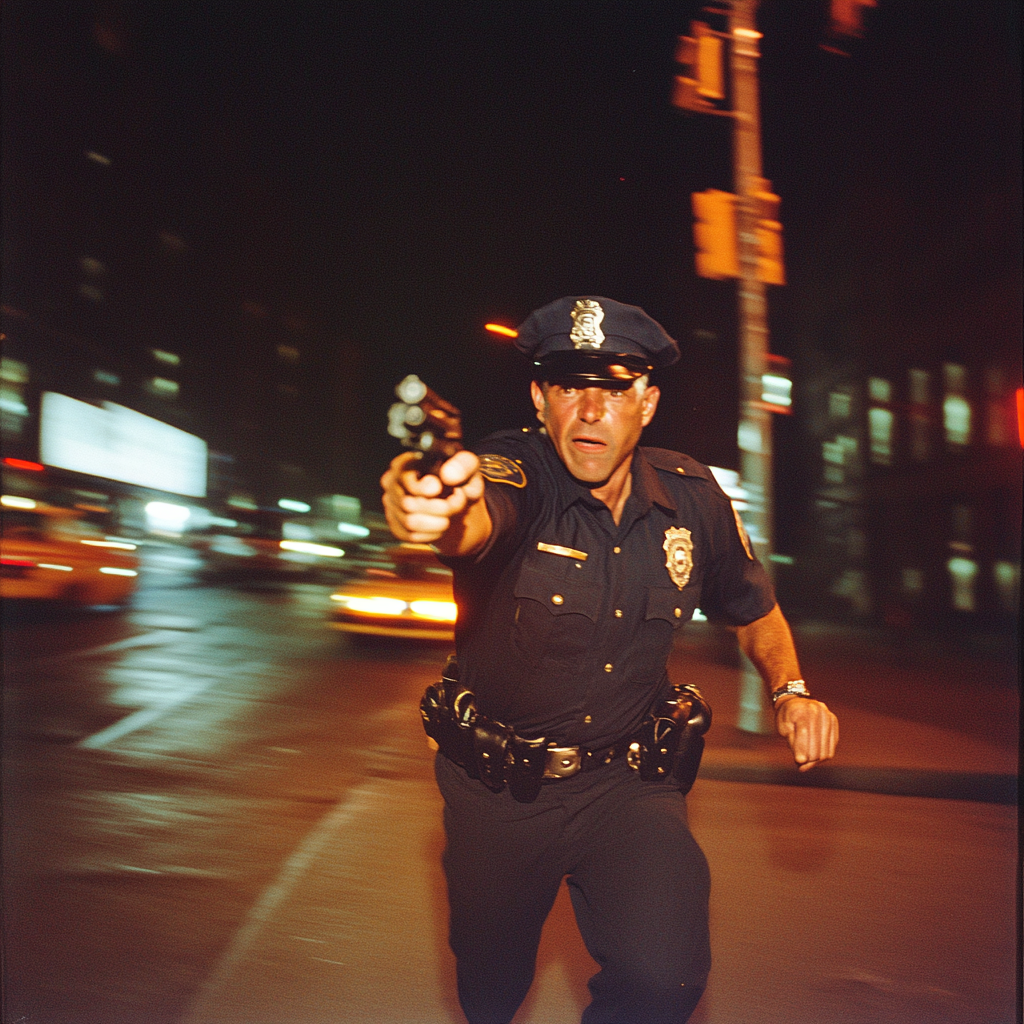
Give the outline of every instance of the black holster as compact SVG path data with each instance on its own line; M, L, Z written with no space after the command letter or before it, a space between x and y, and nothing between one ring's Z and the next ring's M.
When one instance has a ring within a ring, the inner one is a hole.
M459 683L457 661L451 655L447 660L439 684L428 686L420 705L425 730L437 743L442 753L495 792L501 792L507 783L511 795L519 802L532 802L538 795L545 768L547 741L543 737L530 740L516 736L512 729L490 719L476 710L473 693Z
M641 726L637 737L638 749L633 756L641 778L647 781L663 781L671 779L685 795L694 783L700 764L704 748L704 735L710 727L712 714L711 709L695 686L684 686L675 688L674 695L657 703Z

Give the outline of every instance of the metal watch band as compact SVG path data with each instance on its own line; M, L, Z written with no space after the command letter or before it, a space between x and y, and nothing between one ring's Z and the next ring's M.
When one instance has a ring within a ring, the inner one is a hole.
M806 698L810 698L810 694L803 679L799 679L786 682L783 686L779 687L771 692L771 700L773 708L776 707L779 699L784 696L789 695Z

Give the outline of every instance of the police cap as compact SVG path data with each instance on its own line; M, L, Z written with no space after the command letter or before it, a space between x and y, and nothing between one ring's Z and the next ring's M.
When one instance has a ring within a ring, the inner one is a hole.
M657 322L640 308L603 297L588 296L561 298L535 311L519 326L515 345L534 362L534 378L544 381L627 389L639 376L675 363L680 357L679 346Z

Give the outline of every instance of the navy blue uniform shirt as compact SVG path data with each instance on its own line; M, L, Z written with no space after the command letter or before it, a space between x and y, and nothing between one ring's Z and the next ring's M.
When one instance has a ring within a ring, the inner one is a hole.
M656 448L638 448L633 456L631 492L617 527L609 509L568 473L544 431L534 429L497 433L475 446L486 481L485 497L494 528L486 548L474 557L444 559L453 568L455 596L459 609L455 638L461 681L475 693L478 711L528 737L544 736L563 745L605 746L634 731L656 699L667 691L666 663L676 633L697 609L734 625L745 625L768 613L776 603L773 588L763 567L754 557L730 502L706 467L684 455Z

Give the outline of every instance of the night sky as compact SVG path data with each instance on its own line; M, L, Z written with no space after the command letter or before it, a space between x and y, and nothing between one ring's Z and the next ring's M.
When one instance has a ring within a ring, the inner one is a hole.
M295 443L327 488L369 495L391 448L382 433L391 387L406 372L417 372L464 410L468 436L531 422L523 360L481 329L489 319L515 325L532 309L566 293L606 295L645 307L683 344L683 360L660 381L666 394L648 442L686 450L704 461L735 467L735 284L694 277L689 192L732 186L729 120L686 115L669 105L675 41L699 6L680 2L572 2L268 3L9 3L5 5L5 285L7 301L39 309L71 270L92 230L107 239L104 256L133 296L133 312L92 324L108 346L152 343L226 362L239 355L234 317L246 302L302 321L328 372L351 378L344 426L335 432L314 395ZM851 332L867 333L880 353L910 343L936 307L993 302L1018 309L1020 281L1019 7L1008 0L970 3L882 0L864 15L865 37L843 41L844 55L826 52L828 11L822 0L765 0L761 8L764 166L783 202L789 285L771 291L772 349L786 355L848 345ZM110 155L120 184L107 199L80 211L81 153L90 148ZM137 257L140 236L163 231L187 242L189 271ZM67 328L90 329L51 303L39 311Z

